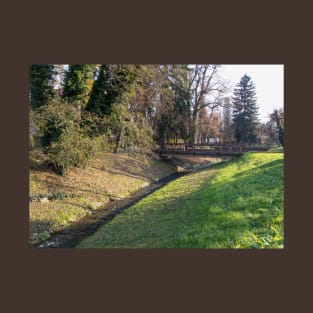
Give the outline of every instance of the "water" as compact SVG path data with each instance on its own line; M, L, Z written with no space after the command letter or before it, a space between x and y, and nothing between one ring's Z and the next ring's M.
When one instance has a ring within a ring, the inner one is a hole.
M113 219L117 215L137 202L151 193L164 186L171 181L176 179L181 176L186 174L190 171L186 170L181 172L170 175L156 182L152 183L148 186L143 188L134 194L132 197L110 202L101 208L94 210L91 214L84 217L63 230L54 234L53 237L39 244L34 246L38 248L73 248L84 238L93 234L99 227Z
M74 248L80 241L94 233L102 225L111 221L114 217L145 197L160 188L172 181L190 172L205 168L215 163L207 162L209 161L197 163L201 164L195 167L186 165L186 160L183 160L186 166L183 165L184 170L170 175L141 189L130 197L108 203L108 204L91 212L91 214L84 217L63 230L54 234L52 238L35 245L32 247L43 248ZM182 160L179 160L179 165L182 166ZM173 160L169 160L169 162L173 162ZM223 159L218 160L222 161ZM177 163L176 159L175 163Z

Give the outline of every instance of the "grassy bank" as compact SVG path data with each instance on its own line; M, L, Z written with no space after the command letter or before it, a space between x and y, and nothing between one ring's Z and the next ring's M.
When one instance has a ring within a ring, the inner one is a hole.
M281 146L276 146L272 148L267 151L271 153L275 152L278 153L282 153L284 152L284 148Z
M109 223L103 226L92 236L82 241L78 247L83 248L184 248L192 247L197 248L283 248L283 153L247 153L241 158L192 173L176 180L142 200L122 213Z
M29 213L30 223L30 243L34 244L50 237L52 233L62 230L72 223L80 219L110 201L115 200L122 199L129 196L154 181L176 172L176 167L170 165L155 159L146 155L119 153L120 154L106 153L101 157L93 158L89 163L87 167L83 169L77 168L72 169L63 176L57 175L50 170L40 165L41 155L34 153L31 157L32 162L30 172L29 180L30 194Z

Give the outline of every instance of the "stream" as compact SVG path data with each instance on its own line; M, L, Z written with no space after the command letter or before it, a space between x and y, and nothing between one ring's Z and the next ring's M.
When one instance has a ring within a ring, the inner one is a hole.
M182 171L174 173L148 185L135 193L130 197L110 202L102 207L91 212L91 214L84 217L61 231L55 233L48 239L38 244L31 246L38 248L73 248L86 237L91 235L101 226L112 220L115 216L150 194L164 186L170 182L180 177L189 173L209 166L215 164L215 163L210 162L196 166L192 169L186 168Z
M95 210L89 215L86 216L61 231L54 233L51 238L33 246L39 248L73 248L84 238L93 234L99 227L113 219L117 215L134 204L158 189L164 186L168 183L190 172L187 170L182 172L172 174L139 190L130 197L110 202L102 207Z

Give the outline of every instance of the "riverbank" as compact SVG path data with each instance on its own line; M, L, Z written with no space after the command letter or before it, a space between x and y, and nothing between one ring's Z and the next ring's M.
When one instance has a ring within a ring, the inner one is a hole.
M92 159L86 168L82 169L75 168L66 173L63 177L55 174L48 169L38 165L30 169L30 201L29 205L30 235L29 243L33 246L49 246L49 242L53 242L50 246L71 246L84 236L89 235L97 229L101 223L109 220L125 207L131 205L139 197L157 189L169 179L173 179L183 171L201 165L209 164L221 160L216 158L191 158L187 159L181 158L163 161L153 156L122 153L106 153L102 156ZM52 238L60 238L55 240Z
M67 227L59 231L52 234L51 238L42 242L43 243L33 245L40 248L73 248L79 244L82 240L91 235L98 230L98 228L109 222L119 214L150 194L164 186L168 183L188 173L189 170L174 173L161 179L157 182L153 182L147 186L141 189L129 197L114 201L108 203L73 223L72 223Z
M284 206L283 153L259 153L247 153L240 158L196 171L177 179L138 202L120 214L110 222L102 226L95 234L79 243L78 248L283 248L284 244L283 224Z
M141 154L113 153L106 153L99 157L93 158L84 169L78 168L74 168L69 171L63 176L58 175L47 168L41 166L31 167L29 175L30 203L29 201L30 244L34 245L48 239L55 233L66 229L74 223L88 216L92 216L94 212L115 201L129 197L141 189L167 176L177 172L177 167L162 161L158 160L151 156Z

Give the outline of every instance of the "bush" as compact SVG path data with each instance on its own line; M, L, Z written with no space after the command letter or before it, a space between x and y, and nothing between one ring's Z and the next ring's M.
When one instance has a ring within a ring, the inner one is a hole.
M82 114L82 118L80 124L80 126L89 137L94 137L105 134L107 135L110 132L108 118L107 116L100 116L94 113L83 111Z
M63 175L66 170L71 167L84 167L87 163L91 156L109 151L111 147L107 140L110 133L105 118L96 117L91 114L83 115L84 119L79 122L75 117L77 112L76 107L72 104L65 102L60 99L55 99L35 112L31 112L31 125L30 130L36 126L36 133L30 135L29 147L31 151L36 146L41 147L45 157L45 164L52 165L54 171L59 174Z
M93 151L93 155L100 155L103 153L108 152L112 150L112 144L109 142L108 135L101 135L91 139L90 138L91 142Z
M92 141L88 137L84 136L78 128L72 127L73 128L66 129L60 136L58 141L52 143L47 149L48 162L52 165L54 170L59 174L63 175L68 168L73 167L83 167L87 164L88 160L93 154L93 150Z
M50 103L42 107L38 112L36 118L36 123L38 127L38 135L40 139L42 148L48 148L53 143L58 141L60 137L64 132L67 129L71 128L75 126L75 115L76 111L75 107L71 104L64 102L60 100L51 100Z

